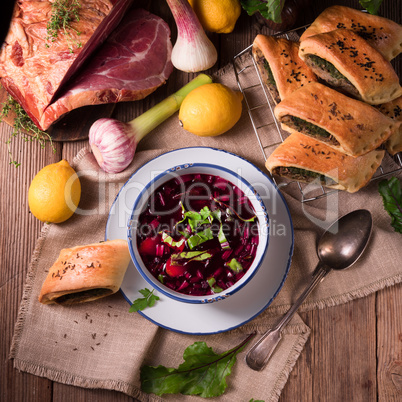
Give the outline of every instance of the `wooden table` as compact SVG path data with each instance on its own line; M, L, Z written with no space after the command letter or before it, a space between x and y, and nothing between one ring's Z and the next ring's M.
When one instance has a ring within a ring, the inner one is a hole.
M402 285L397 285L340 306L300 314L308 326L312 329L310 337L290 376L281 396L281 401L402 401ZM10 127L3 122L0 126L1 133L0 158L1 217L0 292L0 401L97 401L127 401L133 399L121 393L102 390L89 390L65 385L14 370L8 356L28 266L42 224L29 213L27 198L28 187L35 174L44 166L64 158L70 161L82 147L87 146L87 141L55 143L55 154L48 145L43 149L36 143L26 142L18 136L12 141L11 150L13 155L22 165L16 168L10 164L6 141L12 132ZM260 32L254 16L250 17L243 11L233 33L224 35L209 35L219 51L219 62L207 73L213 73L231 61L232 57L251 44L256 34ZM179 88L194 76L175 70L166 85L142 101L106 108L114 117L128 121ZM359 8L358 0L313 0L313 6L303 12L300 24L311 22L316 15L329 5L340 4ZM176 29L169 10L163 0L155 1L148 0L136 2L165 19L172 27L172 39L176 39ZM397 0L385 0L379 13L402 24L402 3ZM401 59L400 55L395 64L398 74L402 78ZM271 33L265 27L262 33Z

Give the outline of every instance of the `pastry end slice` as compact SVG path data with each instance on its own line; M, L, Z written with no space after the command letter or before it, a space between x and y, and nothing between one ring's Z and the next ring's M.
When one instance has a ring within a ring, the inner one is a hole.
M387 150L390 154L394 156L398 153L402 152L402 96L392 101L378 106L379 111L382 113L398 122L399 122L399 129L389 137L385 144Z
M350 30L344 29L337 29L332 31L308 37L300 43L299 55L316 74L329 85L349 95L372 105L376 105L388 102L402 95L402 88L399 82L399 78L391 64L375 49L357 34Z
M357 158L346 155L302 134L295 132L288 137L283 143L278 146L266 161L266 167L272 175L280 176L292 180L308 183L316 183L329 188L343 190L353 193L359 190L368 183L381 163L385 153L383 150L376 150Z
M253 43L252 53L263 81L276 104L278 103L299 88L311 82L317 82L317 77L299 56L299 43L282 38L272 37L274 36L257 35Z
M46 304L54 304L69 305L91 301L116 293L119 289L128 266L130 260L130 256L127 241L118 239L104 242L62 249L57 259L49 270L49 272L43 284L39 297L39 302Z
M377 148L399 130L399 123L383 114L376 108L361 101L353 99L319 83L311 83L294 92L276 106L274 112L283 129L291 133L296 131L312 137L318 141L322 142L336 150L355 157L365 154Z
M343 28L351 30L355 32L383 55L387 60L391 60L397 56L402 52L402 26L397 23L386 18L344 6L334 5L324 10L312 23L301 36L300 41L302 41L308 37L321 33L332 31L336 29Z

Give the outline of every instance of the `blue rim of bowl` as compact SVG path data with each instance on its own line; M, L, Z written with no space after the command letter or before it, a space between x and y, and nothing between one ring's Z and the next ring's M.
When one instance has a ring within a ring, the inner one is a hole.
M219 330L207 332L199 331L192 332L178 329L160 323L156 320L152 318L142 311L138 311L139 314L159 327L179 333L197 335L207 335L222 333L241 327L254 319L270 306L282 288L287 278L290 269L294 248L294 229L289 208L283 195L279 190L277 186L269 176L258 167L245 158L234 153L223 149L211 147L199 146L194 146L190 147L184 147L167 151L151 159L135 170L118 192L110 208L105 229L105 241L108 241L108 230L111 218L111 213L125 187L135 175L139 173L142 169L146 169L149 164L154 162L160 157L176 152L185 150L189 151L198 149L215 151L225 153L234 157L238 158L254 168L256 171L264 176L271 184L274 188L284 204L289 220L291 232L291 245L289 251L286 267L282 280L277 289L271 297L260 310L256 311L253 315L236 325ZM119 289L127 303L131 306L132 302L122 289Z
M180 165L173 166L151 179L137 197L133 206L131 215L127 225L127 235L130 254L135 267L143 278L152 286L165 295L177 301L182 302L196 304L207 304L220 301L227 298L241 289L252 279L261 266L267 251L269 243L269 218L265 204L259 194L249 182L235 172L225 167L213 164L203 163L188 163ZM157 181L168 174L184 170L193 167L202 167L211 168L224 171L243 182L251 191L260 205L264 215L264 226L268 228L263 252L257 265L250 276L239 286L232 289L234 285L221 294L211 295L207 295L203 298L192 299L180 297L180 293L166 288L170 291L165 290L163 284L158 282L156 278L152 281L144 271L141 266L141 264L136 257L132 243L131 227L131 223L136 210L145 192Z

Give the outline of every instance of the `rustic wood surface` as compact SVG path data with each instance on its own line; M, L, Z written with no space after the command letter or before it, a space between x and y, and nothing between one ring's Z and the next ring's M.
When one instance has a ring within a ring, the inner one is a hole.
M281 396L282 401L402 401L402 286L398 285L343 305L302 314L302 317L312 330L311 335L289 378ZM0 206L1 244L0 255L0 401L129 401L133 399L121 393L102 390L90 390L64 385L42 378L16 371L8 358L13 332L22 295L27 269L42 224L29 213L27 198L28 187L35 174L44 166L64 158L71 161L78 151L88 143L84 140L71 142L55 142L55 153L48 145L43 149L36 143L27 142L19 137L14 138L10 147L13 157L22 164L17 168L9 164L9 154L6 142L13 129L3 122L0 126L0 185L1 191ZM229 63L232 57L249 45L260 29L254 17L250 17L243 11L233 33L226 35L209 35L219 51L219 62L207 73L212 73ZM120 104L115 107L106 106L102 112L123 120L129 120L158 102L191 79L193 75L174 71L168 82L145 100L133 103ZM328 5L341 4L359 8L358 0L313 0L313 4L302 13L300 23L308 23ZM166 19L172 28L172 39L176 38L176 30L169 10L163 0L136 2ZM402 3L396 0L384 0L379 13L402 24ZM84 138L88 127L86 120L78 120L68 130L76 132L73 139ZM401 55L394 66L401 77ZM53 131L64 129L62 122ZM271 32L264 28L263 33ZM59 138L66 134L61 132Z

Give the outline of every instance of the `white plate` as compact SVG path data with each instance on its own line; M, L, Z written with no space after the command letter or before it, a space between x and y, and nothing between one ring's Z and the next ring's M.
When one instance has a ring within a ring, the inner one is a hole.
M235 294L224 300L208 304L194 304L175 301L160 293L160 300L151 308L147 308L139 313L159 326L178 332L193 334L211 334L227 331L240 326L251 320L268 307L280 290L286 278L290 265L294 242L292 221L286 204L281 194L268 176L248 161L234 154L221 150L205 147L190 147L168 152L150 161L137 170L123 186L111 208L106 227L105 239L127 239L127 223L130 218L133 206L137 197L149 181L167 169L178 164L212 162L228 168L245 178L256 190L263 200L268 212L270 228L268 249L261 267L249 283ZM121 291L129 303L141 296L139 290L150 286L142 277L131 261L121 287Z

